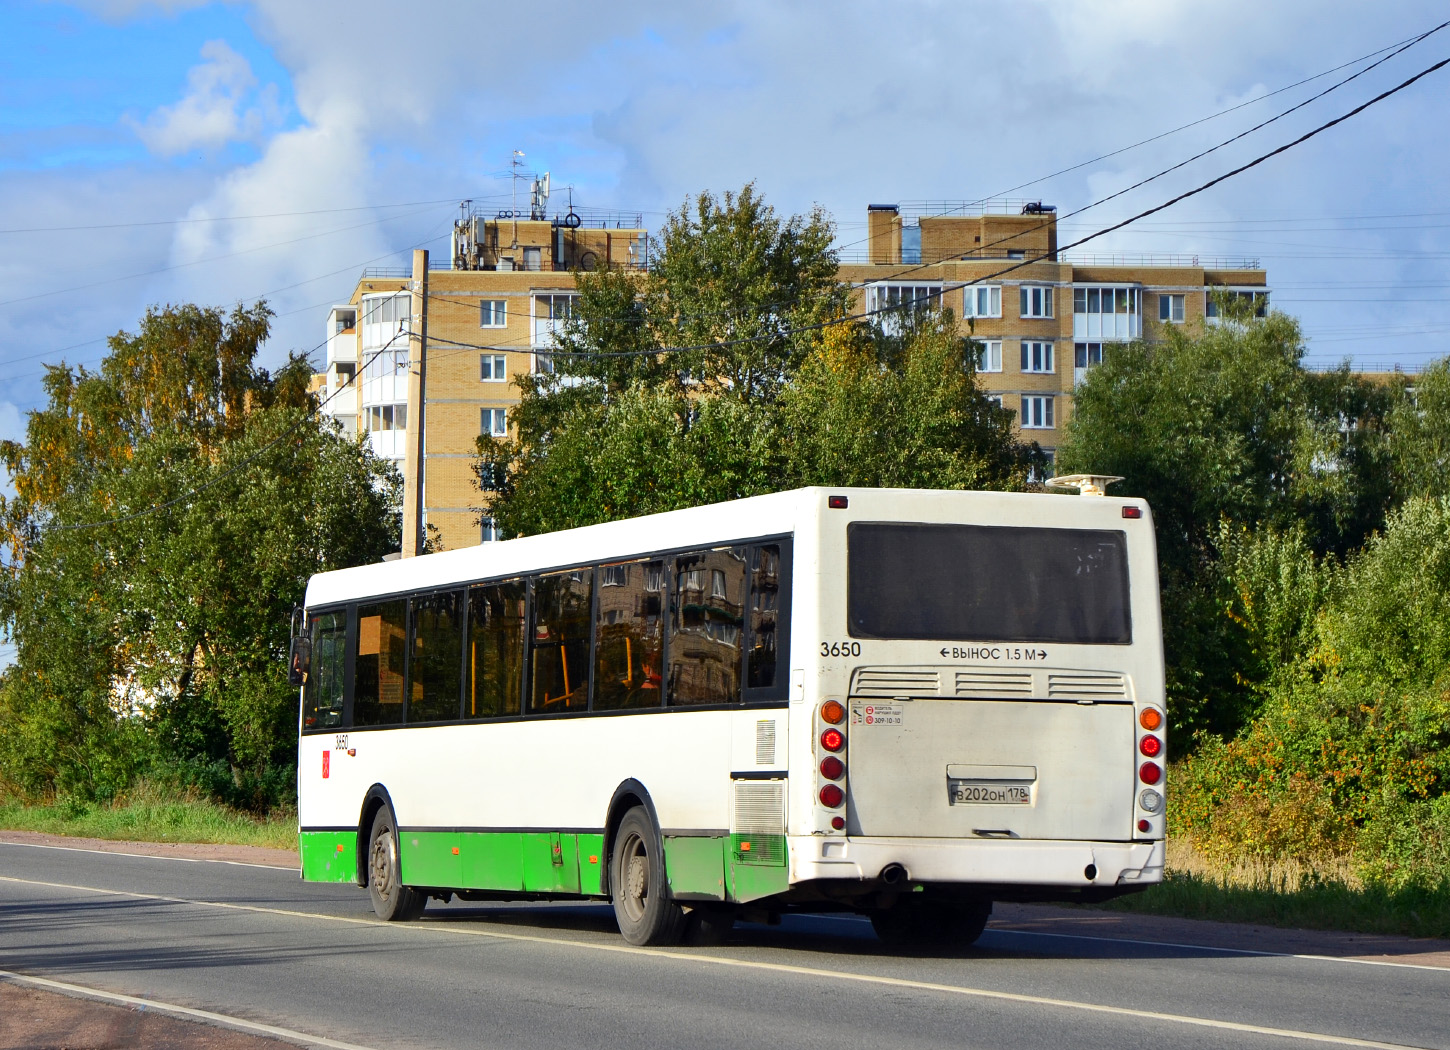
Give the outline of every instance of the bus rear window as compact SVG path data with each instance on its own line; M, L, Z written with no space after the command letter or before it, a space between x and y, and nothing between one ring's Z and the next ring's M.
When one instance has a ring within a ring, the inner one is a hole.
M862 638L1089 644L1128 644L1131 640L1126 542L1123 532L1078 529L856 522L848 526L848 614L850 635Z

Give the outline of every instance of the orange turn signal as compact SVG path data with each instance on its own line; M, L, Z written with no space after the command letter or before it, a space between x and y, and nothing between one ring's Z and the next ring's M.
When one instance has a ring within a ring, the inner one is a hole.
M1161 711L1153 707L1146 707L1141 712L1139 716L1139 721L1142 728L1149 731L1156 731L1163 723L1163 716Z
M837 700L827 700L820 708L821 718L826 722L833 725L838 725L844 720L846 712L844 706Z

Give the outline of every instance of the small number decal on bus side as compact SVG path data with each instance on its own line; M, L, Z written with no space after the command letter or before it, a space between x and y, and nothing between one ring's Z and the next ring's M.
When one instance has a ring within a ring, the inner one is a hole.
M861 646L859 642L821 642L821 657L859 657L861 653Z

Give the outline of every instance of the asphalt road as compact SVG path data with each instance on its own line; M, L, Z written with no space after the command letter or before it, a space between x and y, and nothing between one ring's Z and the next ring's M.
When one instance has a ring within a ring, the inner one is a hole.
M658 950L630 948L617 936L609 909L592 905L431 905L423 920L404 925L375 922L364 890L302 883L288 870L221 862L194 862L0 844L0 970L221 1014L360 1047L589 1047L593 1050L691 1047L1048 1048L1404 1046L1450 1048L1450 970L989 930L976 947L944 955L903 954L881 948L865 922L849 917L788 917L780 927L741 926L724 947Z

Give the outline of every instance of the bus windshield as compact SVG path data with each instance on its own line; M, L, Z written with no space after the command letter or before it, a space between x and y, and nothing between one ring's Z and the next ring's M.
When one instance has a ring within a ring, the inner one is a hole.
M848 526L848 611L851 636L885 639L953 639L981 641L1088 644L1129 644L1131 640L1126 538L1122 531L907 523L856 522Z

